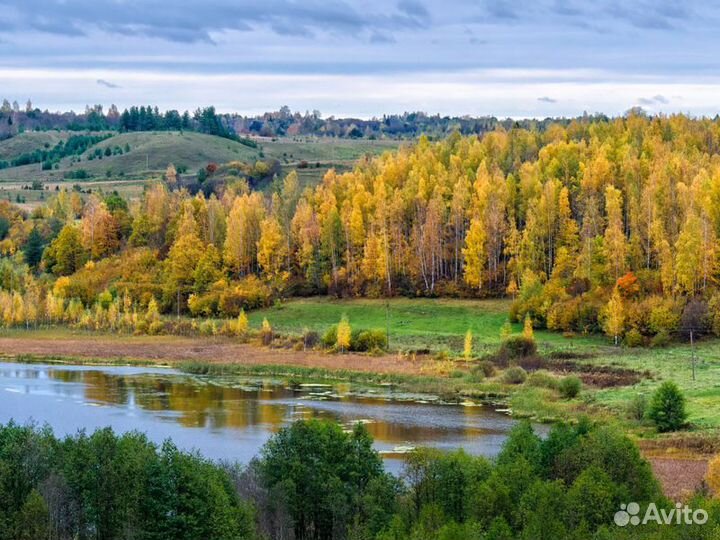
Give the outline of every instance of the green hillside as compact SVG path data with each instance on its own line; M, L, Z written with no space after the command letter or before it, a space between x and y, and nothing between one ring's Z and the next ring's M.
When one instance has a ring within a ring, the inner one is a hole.
M50 171L43 171L40 163L0 170L0 181L14 181L29 182L35 179L55 181L62 180L69 173L84 170L92 178L140 177L150 171L164 170L170 162L179 167L186 167L189 172L193 172L211 162L222 163L235 160L252 161L258 158L258 150L246 146L234 141L214 136L190 132L134 132L115 135L95 145L80 156L66 157L59 164L58 168ZM23 151L31 151L26 140ZM104 155L108 147L113 155ZM3 142L9 146L14 138ZM100 156L91 158L95 153L99 150ZM60 136L56 131L51 135ZM116 153L120 148L123 153Z
M22 154L29 153L42 148L48 148L54 146L61 141L66 140L70 136L70 132L52 131L43 131L41 132L27 132L21 133L11 138L0 141L0 160L10 160Z

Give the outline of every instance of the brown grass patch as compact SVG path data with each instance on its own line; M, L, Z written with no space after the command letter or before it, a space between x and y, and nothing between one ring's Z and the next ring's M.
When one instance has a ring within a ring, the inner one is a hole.
M655 475L661 483L663 493L673 501L684 501L688 499L697 491L705 489L705 479L708 468L708 459L686 459L675 457L651 457L647 457L652 467Z
M600 388L605 388L621 386L631 386L637 384L644 378L653 378L649 371L641 372L628 368L613 366L600 366L596 365L579 363L571 360L564 360L556 359L549 362L548 367L553 371L565 374L575 373L581 380L584 384Z
M413 360L395 355L372 356L357 354L330 354L319 351L300 351L268 348L239 343L225 337L199 338L168 336L128 336L76 335L67 338L52 336L29 336L27 337L0 337L0 356L12 357L22 355L118 360L134 360L172 364L191 361L212 363L257 365L270 364L391 374L417 375L431 368L432 360L422 359Z

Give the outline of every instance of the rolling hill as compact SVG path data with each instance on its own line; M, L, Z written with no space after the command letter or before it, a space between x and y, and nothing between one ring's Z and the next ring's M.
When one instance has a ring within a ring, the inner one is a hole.
M88 178L134 178L145 176L148 172L164 170L170 162L193 172L211 162L222 163L235 160L253 161L259 158L259 151L232 140L193 132L134 132L115 135L91 147L81 155L63 158L53 170L42 170L42 165L38 163L0 170L0 181L32 182L33 180L58 181L79 170L86 171ZM61 132L40 132L19 135L0 143L0 147L8 159L22 152L32 151L43 146L45 142L57 143L63 135L67 138L69 134ZM45 141L41 136L57 138ZM110 155L105 155L108 148Z
M64 131L40 131L36 132L24 132L10 138L0 141L0 160L10 160L22 154L34 152L35 150L52 147L61 141L68 139L71 133Z

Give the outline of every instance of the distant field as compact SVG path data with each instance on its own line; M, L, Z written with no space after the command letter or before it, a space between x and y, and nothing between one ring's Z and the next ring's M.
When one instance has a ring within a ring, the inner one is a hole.
M400 141L390 140L340 139L304 137L290 138L258 139L259 148L255 149L228 139L191 132L135 132L118 134L93 146L81 156L64 158L56 170L42 172L40 163L0 170L0 198L15 200L18 194L31 206L43 201L39 192L30 193L19 188L36 180L50 183L52 191L56 183L63 185L80 184L84 186L100 181L117 181L118 190L123 191L126 180L147 180L149 176L158 176L171 162L177 167L186 167L190 175L211 162L222 163L236 160L252 162L263 157L280 160L284 174L296 169L302 187L316 185L330 168L343 172L351 169L356 160L366 155L375 155L399 147ZM49 148L74 134L69 132L50 131L24 133L0 142L0 160L9 159L43 148ZM129 146L130 152L89 160L88 156L99 150L119 148L125 150ZM66 173L83 169L90 175L90 182L63 178Z
M275 158L284 162L297 162L304 160L309 162L318 161L323 162L354 161L367 154L376 155L388 150L394 150L400 145L400 141L394 140L342 139L305 137L264 139L258 141L261 145L266 156Z

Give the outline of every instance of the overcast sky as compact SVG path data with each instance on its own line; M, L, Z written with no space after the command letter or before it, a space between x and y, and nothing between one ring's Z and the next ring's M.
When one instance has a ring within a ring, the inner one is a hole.
M507 0L342 0L0 0L0 96L23 103L29 98L40 108L83 110L86 104L150 104L183 110L213 104L221 111L253 113L275 110L284 104L301 111L317 109L325 115L368 117L414 110L445 114L538 117L580 114L584 111L620 114L635 105L652 112L688 112L695 115L715 115L720 109L720 9L711 2L651 0Z

